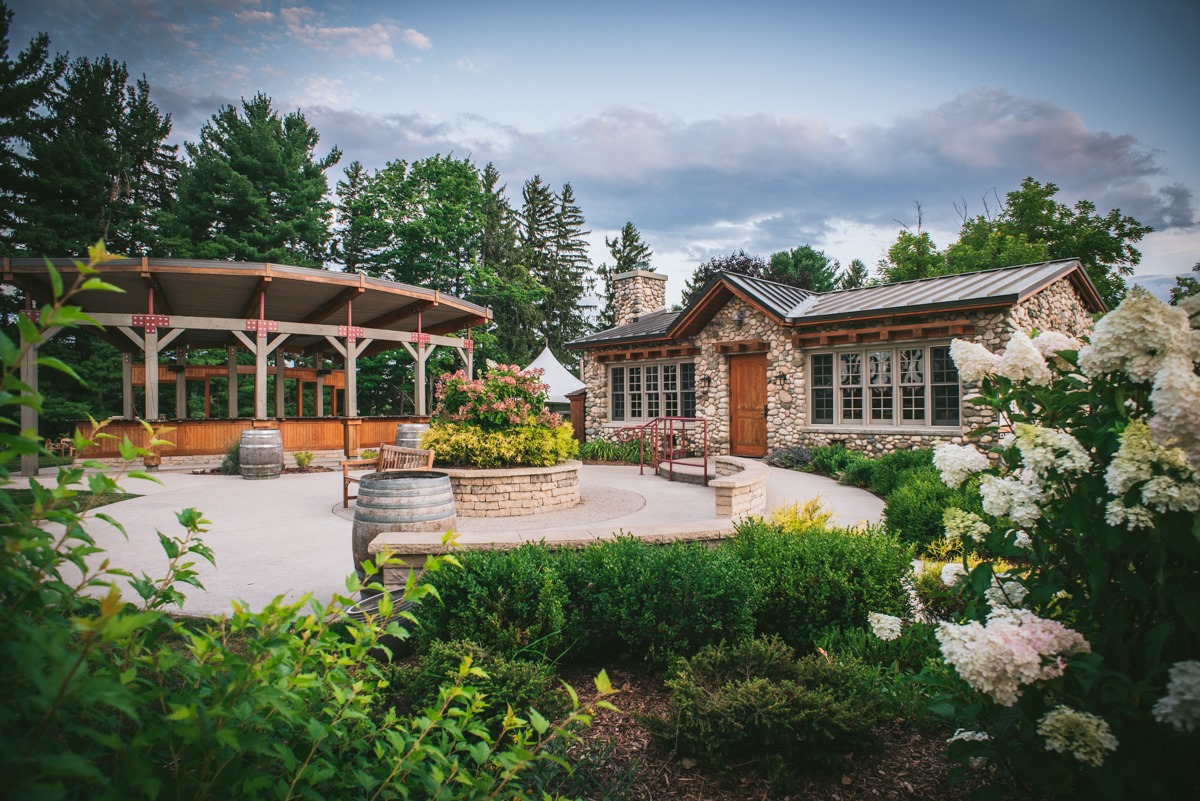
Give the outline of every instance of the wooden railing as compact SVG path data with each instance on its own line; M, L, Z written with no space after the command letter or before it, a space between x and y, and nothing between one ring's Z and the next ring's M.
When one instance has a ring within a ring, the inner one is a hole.
M644 469L648 464L656 473L661 464L667 464L669 480L674 480L676 466L701 467L703 484L708 486L709 474L708 428L706 419L687 417L658 417L642 425L625 427L616 432L618 439L623 442L640 441L640 472L644 475Z
M232 443L239 441L243 430L254 428L276 428L280 429L285 451L317 451L346 450L351 443L354 456L362 448L375 448L381 443L394 443L397 424L428 422L428 417L396 416L364 418L306 418L277 420L223 419L162 421L160 426L171 429L159 437L173 444L155 448L163 456L222 455ZM116 439L102 439L78 455L82 458L119 458L119 445L126 436L138 447L148 447L149 437L138 420L111 420L104 428L104 433L114 435ZM85 436L91 438L91 424L85 421L76 425ZM356 436L347 438L347 429L354 426Z

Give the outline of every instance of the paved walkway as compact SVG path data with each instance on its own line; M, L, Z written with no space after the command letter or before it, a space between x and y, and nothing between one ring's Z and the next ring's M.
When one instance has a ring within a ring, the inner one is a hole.
M293 601L308 592L325 601L335 592L345 593L344 578L353 571L349 547L352 515L341 508L341 472L284 475L278 480L246 481L237 476L193 475L190 470L158 472L159 483L125 480L125 490L143 495L102 509L125 527L128 538L101 520L92 521L89 529L113 565L159 578L167 562L154 533L182 534L174 513L188 507L199 509L211 523L202 539L216 553L216 568L202 562L196 566L206 591L181 588L189 595L183 610L191 614L227 613L234 598L256 610L277 596ZM555 533L584 528L595 533L623 532L646 536L684 525L690 530L729 528L729 519L717 520L712 489L638 473L637 467L584 465L581 470L581 505L569 511L500 520L460 518L459 532L467 536L520 531L524 537L555 539ZM769 509L819 496L834 512L835 525L879 521L884 502L867 492L821 477L771 467L767 497Z

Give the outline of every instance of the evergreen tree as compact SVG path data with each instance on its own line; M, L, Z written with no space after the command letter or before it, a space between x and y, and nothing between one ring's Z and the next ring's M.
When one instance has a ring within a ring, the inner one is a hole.
M186 144L189 162L180 175L177 204L166 222L171 235L166 245L173 255L203 258L277 262L320 267L329 255L330 227L333 204L326 200L329 186L324 172L338 162L342 154L336 147L323 157L315 155L320 136L299 111L280 117L267 96L260 93L250 100L243 100L241 108L223 106L202 129L199 142Z
M760 278L767 272L767 266L761 257L748 255L743 249L728 256L714 258L698 266L686 284L683 292L682 305L687 307L700 298L708 284L717 277L718 273L725 272Z
M558 199L548 185L536 175L524 184L522 191L522 205L517 215L518 223L516 264L520 264L540 289L537 314L529 327L520 331L513 331L509 337L509 352L515 363L525 364L537 355L543 344L549 340L547 309L555 306L556 302L551 296L551 279L555 270Z
M840 264L809 245L804 245L788 251L778 252L771 255L765 277L769 280L790 285L817 292L828 292L835 288L837 273L840 269Z
M154 214L169 204L178 168L175 146L166 144L172 124L149 98L149 85L144 77L130 85L126 65L105 57L96 60L76 59L65 74L62 85L49 104L48 135L34 140L29 147L31 179L16 236L23 251L39 255L84 255L90 245L103 238L112 253L147 254L157 243Z
M344 180L339 181L336 186L338 202L335 207L336 233L337 237L334 249L334 259L350 272L368 268L387 240L386 226L377 213L373 178L357 159L344 169Z
M12 238L29 190L30 175L28 149L37 141L48 134L48 121L42 110L52 98L57 82L66 70L66 60L62 55L50 59L48 35L40 33L13 60L9 55L9 33L14 13L0 2L0 253L12 253Z
M852 260L849 266L838 275L836 289L841 290L860 288L868 285L871 280L869 270L862 260L857 258Z
M575 363L579 354L567 350L565 343L589 333L589 324L581 300L594 290L594 278L591 274L591 263L588 257L584 216L576 203L570 183L565 183L557 199L554 226L552 270L539 280L547 292L542 304L545 321L545 340L561 363Z
M648 262L653 254L632 222L627 222L623 227L619 236L611 239L604 238L614 262L611 266L604 262L595 270L604 285L604 304L597 321L598 328L603 329L612 327L615 314L613 276L636 269L655 270Z

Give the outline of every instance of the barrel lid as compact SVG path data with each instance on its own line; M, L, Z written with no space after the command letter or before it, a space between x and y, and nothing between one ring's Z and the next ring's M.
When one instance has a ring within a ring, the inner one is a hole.
M428 470L398 470L394 471L386 471L381 473L366 475L361 480L363 483L368 482L375 482L391 480L401 480L424 479L431 480L448 478L448 474L443 472Z

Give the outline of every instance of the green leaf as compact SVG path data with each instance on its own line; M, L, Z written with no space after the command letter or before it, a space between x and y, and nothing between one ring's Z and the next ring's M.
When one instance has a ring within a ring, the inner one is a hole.
M531 708L529 718L530 723L539 735L544 735L549 727L549 722L535 709Z
M48 356L42 356L37 359L37 364L42 365L66 374L70 376L81 384L87 384L70 365L66 364L56 357Z
M63 295L63 282L60 274L49 259L45 259L45 263L52 287L52 295L55 300L60 299Z

